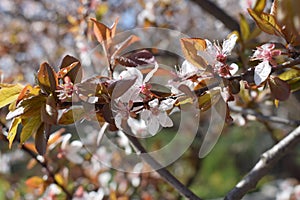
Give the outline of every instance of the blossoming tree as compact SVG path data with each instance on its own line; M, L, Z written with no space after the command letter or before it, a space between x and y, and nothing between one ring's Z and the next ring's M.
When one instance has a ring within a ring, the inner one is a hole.
M119 42L116 31L118 20L110 27L92 18L93 34L103 50L107 66L106 71L90 78L86 78L79 59L69 55L65 56L57 70L46 62L42 63L36 75L36 83L24 85L17 83L1 83L0 96L0 108L7 108L6 119L11 122L6 135L10 148L15 143L19 143L21 148L32 156L34 162L43 166L46 170L47 178L36 176L29 178L26 182L30 187L39 190L41 194L50 198L61 196L71 199L99 199L106 198L117 199L118 194L106 188L112 174L103 172L109 169L97 166L98 161L115 162L106 157L109 153L101 144L105 135L117 136L119 145L124 147L125 155L135 151L145 164L135 163L133 172L143 172L142 168L151 167L183 196L189 199L201 199L169 172L165 166L142 145L139 137L155 136L161 129L172 127L178 123L173 115L190 107L194 109L191 113L195 120L202 113L222 106L224 114L216 110L227 124L233 123L232 111L243 113L238 117L247 119L247 115L254 115L259 119L299 125L298 121L286 120L261 114L257 115L251 109L251 104L258 104L257 98L271 100L277 108L281 101L287 100L290 94L299 90L300 38L299 27L289 21L295 16L279 17L286 4L282 1L274 1L269 13L265 11L266 1L258 1L248 11L259 28L252 30L244 15L241 15L240 30L233 31L223 42L211 41L201 38L178 37L184 57L184 60L179 67L170 69L163 68L154 54L160 49L146 49L128 50L141 39L134 34ZM251 189L255 187L257 183L280 158L300 141L300 128L298 127L262 155L261 159L249 173L227 195L224 199L240 199ZM62 134L62 129L53 133L53 127L68 125L85 121L96 121L102 129L91 140L99 145L96 151L82 153L82 149L90 144L79 140L70 141L71 134ZM100 185L94 184L92 193L80 184L68 183L67 169L59 165L55 171L51 165L56 163L49 156L57 146L61 147L55 157L59 159L66 159L74 164L81 165L86 177L93 183L92 174L99 173ZM252 50L249 45L260 31L278 37L277 42L267 41ZM137 186L141 183L136 174L130 174L130 184ZM164 87L157 87L153 79L167 79ZM232 54L239 55L235 63L231 58ZM209 139L218 140L218 135ZM211 141L203 139L205 144ZM253 51L250 56L245 53ZM122 162L118 165L128 165ZM87 166L86 162L93 163Z

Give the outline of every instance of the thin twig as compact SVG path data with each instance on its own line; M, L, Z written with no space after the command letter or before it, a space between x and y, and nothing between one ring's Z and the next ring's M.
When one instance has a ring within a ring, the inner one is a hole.
M45 162L40 159L39 159L37 154L33 152L28 148L24 145L21 145L21 149L25 152L29 154L32 158L36 160L39 164L40 165L44 168L45 168L48 174L53 180L53 182L63 190L67 197L67 199L72 199L72 195L63 185L58 182L55 176L55 175L49 167L46 162Z
M141 154L140 154L143 160L147 162L155 171L175 188L180 192L180 194L187 198L191 200L201 200L201 198L199 197L190 190L184 185L175 177L165 168L159 163L153 157L148 154L146 150L141 144L137 138L129 134L126 134L128 138L134 146Z
M240 113L246 115L251 115L255 117L260 120L264 121L271 122L279 123L291 126L298 126L300 125L300 121L299 120L295 120L287 119L275 116L270 116L264 115L255 111L251 109L244 108L236 106L229 106L229 107L231 111Z
M249 68L247 71L238 75L234 75L226 79L230 81L231 80L243 80L248 82L249 83L254 82L254 72L255 68ZM300 64L300 56L298 56L298 57L292 60L288 61L285 62L272 68L272 73L279 70L286 68L289 68L294 66ZM253 81L248 81L251 80Z
M225 198L225 200L238 200L242 198L248 191L255 188L259 180L268 173L269 170L285 155L290 151L292 150L294 146L300 142L300 126L299 126L277 144L275 145L269 150L262 154L261 158L248 174L235 186L235 188L230 191Z

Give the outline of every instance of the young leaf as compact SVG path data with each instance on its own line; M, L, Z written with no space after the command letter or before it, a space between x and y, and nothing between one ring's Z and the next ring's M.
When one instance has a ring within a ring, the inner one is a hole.
M274 0L271 7L270 14L274 16L278 16L277 15L279 0Z
M254 6L253 10L257 13L262 13L266 5L266 0L256 0L255 6Z
M34 176L32 177L27 179L26 182L25 182L28 187L35 189L42 187L43 187L44 180L40 177L36 176Z
M207 64L205 60L200 56L198 56L198 51L205 51L206 47L206 42L204 39L198 38L183 38L179 41L181 42L181 47L186 60L195 66L201 69L205 69Z
M1 108L17 100L18 97L20 92L22 91L23 86L22 86L19 84L1 84L0 87L1 87L0 92L0 108Z
M78 107L74 108L68 109L63 112L59 118L58 123L58 124L63 125L67 125L72 124L79 120L83 118L85 114L86 114L84 109L81 107Z
M220 92L219 90L213 90L206 92L198 98L199 108L200 110L204 112L205 111L209 109L215 104L219 101L220 97L221 97Z
M116 19L114 23L110 28L105 25L102 23L98 22L95 18L91 18L91 19L94 24L94 33L99 43L101 43L105 41L107 42L111 42L111 40L115 35L116 27L118 23L118 18Z
M41 117L43 122L48 123L53 125L57 124L58 111L57 110L56 103L55 99L53 95L49 95L51 96L48 96L45 104L41 106Z
M268 61L264 61L262 62L255 67L254 74L254 81L257 86L264 82L269 76L271 72L272 68L269 63Z
M38 129L35 136L35 146L37 150L40 155L44 155L46 153L47 143L48 138L47 138L45 130L45 125L42 123Z
M248 9L249 14L250 14L255 21L259 28L263 31L269 34L271 34L279 36L283 36L281 29L277 22L275 17L273 15L265 13L262 13L260 14L251 9Z
M240 17L240 26L241 36L243 40L244 41L248 40L250 35L250 28L248 23L244 15L241 14Z
M276 99L280 101L283 101L288 99L290 94L290 88L289 84L277 77L270 77L269 81L268 82L270 86L272 96Z
M112 99L115 99L121 96L127 91L135 84L137 77L129 77L131 78L122 79L118 81L115 82L115 84L112 94Z
M17 133L18 125L21 123L21 119L19 118L14 118L11 124L10 129L9 129L7 138L9 142L9 147L10 149Z
M112 58L113 60L116 56L117 55L121 53L121 51L122 51L128 47L132 44L138 41L139 41L139 37L135 36L136 35L132 35L129 37L124 41L120 43L113 48L115 48L114 52L110 52L112 53Z
M59 68L60 68L60 71L58 73L58 78L62 78L62 79L66 76L67 76L71 79L72 83L77 83L81 81L82 79L82 68L81 64L79 60L69 55L66 55L63 59L61 64Z
M54 93L58 84L57 76L54 70L49 64L45 62L46 63L42 63L38 72L37 75L38 82L42 90L48 94L53 93Z
M142 50L131 54L125 57L123 56L119 56L121 57L116 58L116 61L120 64L127 67L135 67L148 64L152 64L156 62L155 59L155 58L152 53L146 50Z
M28 85L25 86L20 93L17 99L16 104L17 104L22 100L26 98L28 98L32 96L38 96L40 92L40 87L37 86L33 87L32 86L28 84Z
M40 96L33 96L29 98L27 98L21 101L20 102L17 106L17 109L23 106L24 110L20 117L23 119L28 118L29 118L36 115L40 115L41 110L41 106L45 104L46 100L46 97L44 96L38 95Z
M26 120L26 121L22 129L22 131L20 137L20 143L22 144L32 135L36 133L39 128L41 124L41 117L39 116L34 116Z
M111 105L109 104L105 104L102 109L101 111L102 115L106 122L107 122L112 125L114 125L115 121L114 122L114 117L112 112ZM96 117L100 119L103 117L98 117L98 116Z
M300 77L296 78L292 80L288 81L289 86L290 84L291 92L295 92L299 90L300 90Z
M294 69L290 69L280 74L278 77L282 80L286 81L291 80L295 78L300 77L300 70Z

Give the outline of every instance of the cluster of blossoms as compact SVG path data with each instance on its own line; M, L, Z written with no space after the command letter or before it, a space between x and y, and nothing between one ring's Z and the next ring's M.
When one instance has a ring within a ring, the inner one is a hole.
M175 101L174 99L168 98L160 101L156 98L150 101L151 97L151 85L149 81L158 68L158 64L156 62L153 69L143 78L143 75L139 69L133 68L128 68L119 75L119 79L134 78L135 80L133 84L128 91L127 91L118 98L114 100L114 106L113 104L115 115L115 123L119 130L123 130L122 126L125 126L122 123L128 124L131 128L131 132L138 132L135 130L136 125L141 123L145 125L143 130L138 131L140 135L142 131L147 134L154 135L159 131L160 124L163 127L172 127L173 123L169 116L168 116L167 112L173 108ZM147 102L146 108L137 107L136 110L133 110L133 104L141 102ZM136 119L136 114L140 114L140 120Z
M256 85L259 85L265 81L269 76L272 70L272 67L276 67L277 63L274 57L281 55L281 51L276 49L275 48L275 44L271 43L268 43L261 46L257 47L257 49L254 53L252 57L252 60L258 60L263 61L255 67L254 80Z

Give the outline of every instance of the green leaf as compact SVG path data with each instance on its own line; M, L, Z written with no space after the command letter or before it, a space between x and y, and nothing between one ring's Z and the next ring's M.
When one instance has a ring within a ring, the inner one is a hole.
M296 77L298 78L295 78L291 80L288 81L288 85L289 84L291 88L291 92L295 92L299 90L300 90L300 77Z
M275 17L273 15L265 13L262 13L260 14L255 11L251 9L248 9L249 14L250 14L255 21L259 28L263 31L269 34L280 36L283 36L281 29L277 22Z
M247 41L249 39L250 33L250 28L248 23L244 15L241 14L240 17L240 26L241 36L243 40L243 41Z
M287 82L290 86L291 92L294 92L299 90L300 88L300 70L296 69L289 69L289 70L284 72L278 76L281 80L286 81L287 81Z
M262 13L266 5L266 0L256 0L256 3L253 9L256 13Z
M40 116L41 108L45 103L46 101L46 97L44 96L38 95L40 96L34 96L23 100L18 104L17 108L22 107L24 108L23 114L21 116L22 119L29 118L37 115Z
M0 108L1 108L17 100L18 97L20 92L22 91L23 87L22 85L18 84L0 84L1 89L0 90Z
M60 117L59 116L58 124L63 125L67 125L72 124L77 121L81 119L82 119L85 114L85 110L81 107L75 107L64 111Z
M19 118L14 118L10 127L7 138L9 142L9 147L10 149L17 133L18 126L21 122L21 119Z
M45 62L46 63L42 63L38 72L37 75L38 82L42 90L48 94L54 93L58 84L57 76L54 70L49 64Z
M22 129L22 131L20 137L20 142L21 144L25 142L30 136L36 133L41 124L41 120L40 116L35 116L30 118L27 120L23 120L26 121Z
M207 92L202 95L198 98L199 105L199 109L202 111L205 111L211 108L214 104L218 102L221 96L220 91L218 90L211 90Z
M181 42L181 47L184 55L187 61L189 62L200 69L206 69L207 63L201 56L198 56L198 51L205 51L206 47L206 42L204 39L198 38L183 38L179 41Z
M294 79L295 78L300 77L300 70L294 69L289 69L289 70L282 73L278 76L280 79L285 81Z
M291 92L290 92L291 90L289 84L286 82L277 77L270 77L269 82L268 80L270 87L272 96L276 99L280 101L283 101L288 99Z

